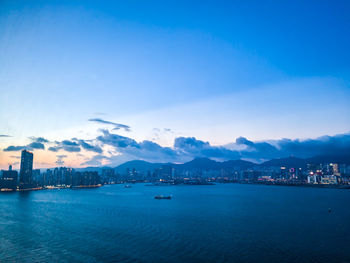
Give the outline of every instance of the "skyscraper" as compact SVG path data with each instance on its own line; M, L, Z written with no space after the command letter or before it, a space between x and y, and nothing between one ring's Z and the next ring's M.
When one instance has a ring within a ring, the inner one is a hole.
M33 158L33 153L29 152L30 151L23 150L21 154L21 159L20 174L19 187L22 189L31 188L32 186L32 178Z

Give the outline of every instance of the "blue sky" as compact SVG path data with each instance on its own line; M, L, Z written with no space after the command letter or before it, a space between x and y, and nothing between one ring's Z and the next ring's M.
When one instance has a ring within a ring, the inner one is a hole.
M109 131L138 141L152 141L162 147L173 147L177 137L194 137L215 146L231 145L241 135L253 141L279 140L283 138L300 139L316 138L325 135L347 134L350 130L350 51L350 3L346 1L224 1L1 1L0 8L0 109L1 134L12 137L0 137L0 146L3 150L10 146L24 146L34 142L29 137L44 137L56 148L57 143L74 138L88 140L94 145L102 142L95 139L102 134L100 129L112 129L110 124L87 120L97 118L130 126L130 131L123 129ZM96 152L68 153L65 164L77 166L95 157ZM147 159L148 155L128 156L119 149L110 149L111 145L101 145L104 156L125 156L121 160L137 158ZM38 160L44 160L41 166L54 164L58 156L46 149L38 149ZM3 168L12 160L9 152L1 151L0 156L3 160L0 164ZM66 154L62 147L59 154Z

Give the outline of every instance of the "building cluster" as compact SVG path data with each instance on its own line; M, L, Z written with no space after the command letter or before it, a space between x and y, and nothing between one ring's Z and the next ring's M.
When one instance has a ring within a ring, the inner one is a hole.
M57 188L67 188L96 187L105 184L126 183L143 182L163 185L166 184L211 184L215 182L222 183L255 183L285 185L336 186L346 186L350 187L350 165L334 163L312 164L308 164L303 167L279 166L267 166L255 165L247 167L237 166L233 166L222 168L204 168L183 166L167 164L156 168L148 169L137 169L130 167L121 172L121 171L114 168L101 168L94 171L77 171L71 168L62 167L51 169L47 169L43 172L39 169L33 169L33 153L23 150L21 156L21 161L19 174L10 165L8 171L1 171L0 182L0 191L17 191Z
M236 167L221 169L204 169L200 168L188 169L179 169L170 165L165 165L155 169L146 171L139 171L134 168L127 168L123 173L117 173L115 169L109 168L103 169L101 173L103 183L144 182L151 182L159 184L205 184L217 182L220 183L258 183L269 184L292 185L318 185L322 186L331 185L350 185L350 165L330 163L324 164L310 164L305 167L265 167L257 166L248 168Z
M97 172L90 171L82 172L77 172L71 168L59 167L61 168L47 169L44 173L39 169L33 169L33 153L26 150L23 150L21 154L21 161L19 175L17 171L13 170L10 164L8 171L1 171L0 186L0 191L19 191L34 190L56 188L65 188L72 187L70 188L91 187L100 186L101 182L100 177Z
M308 166L307 173L308 173L307 178L307 183L310 184L350 184L350 176L349 178L350 170L350 166L347 166L343 164L340 165L336 163L329 163L325 164L313 165L309 164Z

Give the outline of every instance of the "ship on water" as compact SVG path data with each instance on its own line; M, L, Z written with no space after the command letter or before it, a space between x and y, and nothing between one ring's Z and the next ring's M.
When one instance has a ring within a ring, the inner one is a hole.
M170 195L168 196L158 195L153 198L158 199L170 199L173 197Z

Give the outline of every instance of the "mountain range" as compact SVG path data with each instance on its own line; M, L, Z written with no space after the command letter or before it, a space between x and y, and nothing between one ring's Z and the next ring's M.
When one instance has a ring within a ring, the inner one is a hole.
M197 169L216 170L232 168L236 168L245 169L255 167L263 167L267 168L272 167L279 167L283 166L287 168L306 168L307 164L311 163L315 164L326 163L337 163L350 165L350 156L346 155L332 155L328 156L317 156L305 159L291 156L286 158L273 159L259 164L253 162L242 160L231 160L220 162L207 158L196 158L188 162L182 164L168 163L153 163L141 160L135 160L126 162L114 168L116 172L123 173L128 169L134 169L140 172L146 173L148 171L152 171L163 166L170 166L179 170L190 170ZM107 168L112 168L114 167L87 167L85 168L77 168L78 171L100 171Z

